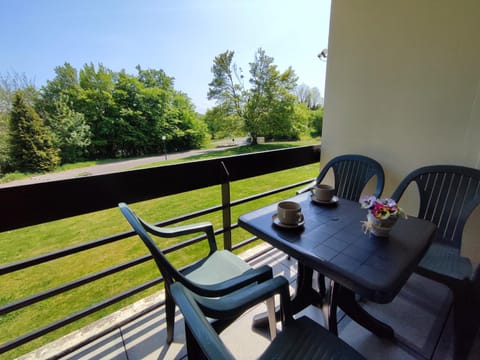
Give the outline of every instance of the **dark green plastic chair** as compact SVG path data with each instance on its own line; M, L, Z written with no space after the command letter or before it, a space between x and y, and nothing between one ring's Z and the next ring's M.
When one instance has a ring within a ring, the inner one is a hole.
M461 255L462 237L465 223L471 214L480 204L480 170L461 166L444 165L422 167L415 170L405 177L392 195L393 200L399 201L404 192L411 184L415 184L419 195L419 208L417 217L431 221L437 225L437 232L436 237L418 266L416 272L423 276L444 284L449 287L454 296L455 348L456 358L465 358L471 345L478 324L474 314L478 305L474 303L474 295L480 285L480 276L475 276L470 259Z
M146 245L153 257L164 279L165 285L165 306L167 329L167 343L169 344L173 341L175 304L170 296L170 288L173 283L180 282L196 295L198 301L203 305L202 309L208 316L214 320L213 325L216 330L220 332L239 316L242 312L236 312L234 307L230 306L230 295L241 288L273 278L271 267L265 265L255 269L230 251L217 249L212 223L205 222L189 225L173 227L160 227L149 224L136 215L125 203L120 203L119 207L122 213L135 231ZM209 246L209 252L207 256L180 271L171 264L162 251L155 243L150 234L163 238L168 238L197 233L205 233ZM270 315L270 326L274 320L274 310L273 301L267 303ZM224 317L224 313L228 313L228 317ZM274 330L271 325L272 337Z
M380 197L384 187L384 171L381 165L375 160L366 156L355 154L347 154L333 158L324 166L315 180L305 188L297 191L297 194L309 191L313 186L322 182L331 168L334 175L334 180L335 194L339 197L350 200L355 201L359 200L366 185L374 177L376 177L375 191L372 195Z
M256 286L239 292L238 298L233 301L240 307L246 304L252 306L266 298L270 297L275 294L280 294L280 298L282 313L282 330L259 358L264 359L316 359L327 360L364 359L364 357L346 343L306 316L294 320L289 311L289 298L288 281L283 277L279 276ZM226 347L209 323L192 293L179 283L174 283L171 288L173 298L183 314L185 323L188 359L210 359L215 360L234 359L233 355ZM242 292L249 292L243 295Z
M328 172L332 169L334 176L334 184L336 196L353 201L359 201L365 187L372 178L376 178L375 190L373 196L380 197L383 191L385 178L383 167L375 160L367 156L355 154L346 154L331 159L322 169L316 179L306 187L297 191L297 195L311 190L316 184L320 184L324 179ZM321 296L324 297L326 293L325 280L323 275L319 273L318 280L318 284Z

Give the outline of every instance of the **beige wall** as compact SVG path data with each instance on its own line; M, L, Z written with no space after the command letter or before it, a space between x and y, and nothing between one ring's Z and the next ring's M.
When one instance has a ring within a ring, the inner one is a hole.
M417 167L429 164L457 164L480 168L480 0L333 0L332 5L326 85L325 114L322 142L322 163L337 155L347 153L361 153L375 158L384 166L386 173L385 195L389 195L404 176ZM480 212L478 210L467 226L465 251L472 255L475 262L480 261ZM414 202L407 197L403 205L412 210Z

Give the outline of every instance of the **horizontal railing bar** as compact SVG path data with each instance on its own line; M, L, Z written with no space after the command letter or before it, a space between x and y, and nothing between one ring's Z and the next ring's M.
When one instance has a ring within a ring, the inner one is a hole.
M54 260L70 255L118 241L136 235L136 234L133 230L131 231L123 232L99 239L77 245L57 251L52 252L25 260L0 266L0 275L6 274L21 270L33 266L45 263ZM156 223L157 226L164 226L187 219L193 218L195 213L191 213L186 215L172 219ZM200 216L197 214L203 215L202 211L198 211L195 216ZM221 209L221 206L217 206L217 211ZM213 207L207 210L215 209Z
M97 280L109 275L122 271L145 262L153 258L151 254L148 254L125 263L112 267L77 280L49 290L5 305L0 307L0 315L3 315L57 295ZM206 235L201 235L163 249L165 254L184 248L206 239Z
M114 242L125 238L134 234L133 230L130 234L126 233L117 234L77 245L57 251L52 252L32 258L0 266L0 275L2 275L27 268L36 265L40 264L70 255Z
M261 198L278 193L297 187L311 182L312 180L310 179L293 184L278 188L261 193L257 194L247 197L241 199L235 200L231 202L231 206L235 206L254 200Z
M104 270L90 275L65 284L63 285L23 299L8 304L0 307L0 316L8 313L36 303L54 296L68 291L118 272L140 264L152 259L152 255L149 254L130 261Z
M218 211L222 210L222 205L217 205L212 207L193 212L169 219L155 224L157 226L166 226L170 225L201 216L212 213Z

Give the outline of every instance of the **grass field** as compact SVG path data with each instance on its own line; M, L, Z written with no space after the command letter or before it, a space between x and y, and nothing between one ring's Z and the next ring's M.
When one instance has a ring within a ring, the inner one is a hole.
M115 265L129 261L147 253L146 248L138 237L132 237L118 242L70 256L2 277L2 283L0 289L0 305L24 298ZM0 233L0 264L10 263L131 229L117 208L106 210L22 229ZM117 274L28 307L4 316L0 317L0 343L10 340L27 332L45 325L149 280L160 274L152 261ZM146 220L154 222L220 204L220 186L208 188L161 198L131 205L134 210ZM318 163L277 173L232 183L232 200L285 185L315 177L318 173ZM13 358L36 348L160 289L156 287L42 337L6 354L0 355L0 358ZM204 253L206 248L204 243L184 249L169 256L172 262L178 266L186 264ZM232 221L235 222L239 215L250 210L293 195L294 190L251 203L245 204L232 209ZM214 156L234 155L235 153L256 151L260 148L241 147L220 152L215 152ZM215 213L189 222L208 220L212 222L215 228L221 227L221 213ZM233 243L250 237L245 231L238 229L233 232ZM162 240L162 248L182 239L169 239L166 241ZM292 146L292 144L277 144L277 147ZM221 248L223 240L220 236L217 240ZM260 149L267 149L273 146L269 144ZM205 159L211 155L200 156Z

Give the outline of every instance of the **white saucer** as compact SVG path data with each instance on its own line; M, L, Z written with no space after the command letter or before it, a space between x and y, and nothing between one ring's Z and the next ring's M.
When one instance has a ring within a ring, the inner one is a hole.
M272 222L277 226L283 228L287 228L291 229L298 228L304 225L304 220L302 215L302 221L296 224L290 225L285 224L281 223L278 217L277 213L276 213L272 215Z
M315 199L313 195L312 194L311 199L312 201L318 204L323 205L333 205L338 203L339 199L337 196L333 196L331 200L329 201L322 201Z

